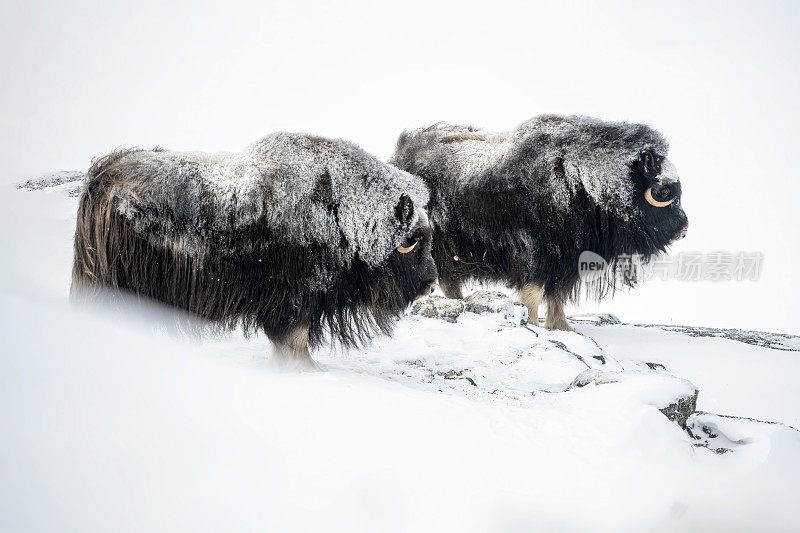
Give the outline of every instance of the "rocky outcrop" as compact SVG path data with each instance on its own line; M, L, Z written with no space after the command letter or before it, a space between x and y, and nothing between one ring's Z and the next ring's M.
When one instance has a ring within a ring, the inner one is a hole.
M427 296L416 301L412 307L411 314L430 318L435 318L451 322L456 322L458 317L464 312L479 314L495 314L500 316L504 319L521 325L527 322L527 311L521 304L517 305L504 293L497 291L480 290L471 294L462 300L452 299L437 295Z
M699 390L695 389L694 394L676 398L676 401L665 407L659 410L669 419L675 422L681 427L685 429L687 426L687 421L691 414L693 414L695 410L699 394Z
M695 410L699 393L698 388L688 381L663 372L651 372L629 371L610 372L593 369L588 369L576 377L568 389L580 388L591 384L600 385L625 382L632 387L632 392L644 402L654 406L670 420L678 424L681 428L686 429L688 419Z
M455 323L460 315L465 311L465 304L460 300L447 298L442 296L434 295L418 299L413 305L411 310L411 314L429 318L439 319L449 322Z
M29 191L37 191L63 185L69 183L75 184L68 189L68 196L74 197L78 196L85 176L85 172L75 171L62 171L45 175L16 184L16 188Z
M464 298L465 309L467 311L479 314L490 313L502 314L507 318L514 315L515 311L514 305L511 299L503 293L498 291L479 290Z
M759 420L753 418L714 414L701 411L697 411L688 418L686 430L696 447L708 449L718 455L722 455L739 450L758 441L772 441L774 437L779 436L796 441L800 436L800 431L788 425L778 422Z

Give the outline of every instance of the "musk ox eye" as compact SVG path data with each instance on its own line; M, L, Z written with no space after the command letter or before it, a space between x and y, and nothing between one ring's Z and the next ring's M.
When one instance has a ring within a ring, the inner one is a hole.
M677 199L673 195L672 189L668 185L666 186L648 187L644 193L644 197L648 204L658 208L666 207L672 204Z

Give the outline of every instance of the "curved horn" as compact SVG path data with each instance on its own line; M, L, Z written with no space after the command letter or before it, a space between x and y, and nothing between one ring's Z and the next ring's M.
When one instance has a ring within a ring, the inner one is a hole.
M652 194L652 187L648 187L644 193L645 200L652 206L660 208L668 206L674 202L676 198L673 198L667 201L659 201L654 198Z
M419 242L420 241L416 241L410 246L406 247L402 245L398 245L396 249L400 252L400 253L405 254L409 253L415 249Z

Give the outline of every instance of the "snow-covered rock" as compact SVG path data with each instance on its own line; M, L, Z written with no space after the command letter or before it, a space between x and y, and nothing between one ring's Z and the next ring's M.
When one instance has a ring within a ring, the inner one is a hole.
M600 385L634 381L638 389L637 395L644 403L655 406L669 419L677 423L681 428L686 428L688 418L695 411L699 390L687 380L675 377L664 372L618 371L602 371L595 369L587 369L576 377L569 388L584 387L591 384Z
M410 314L431 318L437 318L455 323L460 315L465 312L480 314L494 314L511 323L518 325L524 325L527 321L527 310L522 304L516 304L504 293L499 291L479 290L461 300L448 298L435 294L418 299L411 308Z
M715 414L703 412L696 412L688 418L687 432L694 441L695 446L708 449L720 455L732 452L751 452L759 454L769 453L770 449L765 449L772 438L777 437L800 443L800 431L790 426L780 423L758 420L750 418Z
M500 314L503 318L508 319L513 317L517 314L515 306L512 300L505 294L499 291L479 290L465 297L463 301L467 311L478 314L489 313L493 313Z
M77 197L86 173L78 171L61 171L43 175L38 177L21 182L16 185L17 188L28 191L35 191L54 188L69 184L67 192L70 197Z
M591 323L601 325L612 325L621 324L621 320L616 315L608 313L601 313L597 314L584 314L572 315L569 317L571 321L575 321L585 323Z
M456 322L458 318L465 309L464 303L460 300L452 299L437 295L431 295L419 299L413 304L410 312L411 314L429 318L436 318L450 322Z

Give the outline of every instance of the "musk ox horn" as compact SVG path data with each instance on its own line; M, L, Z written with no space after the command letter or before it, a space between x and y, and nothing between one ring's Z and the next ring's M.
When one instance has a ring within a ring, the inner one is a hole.
M398 245L396 249L400 252L400 253L405 254L409 253L415 249L419 242L420 241L415 241L412 245L407 247L402 245Z
M675 200L675 197L667 201L659 201L654 198L652 194L652 187L648 187L644 193L644 197L647 202L652 206L660 208L668 206L672 204Z

